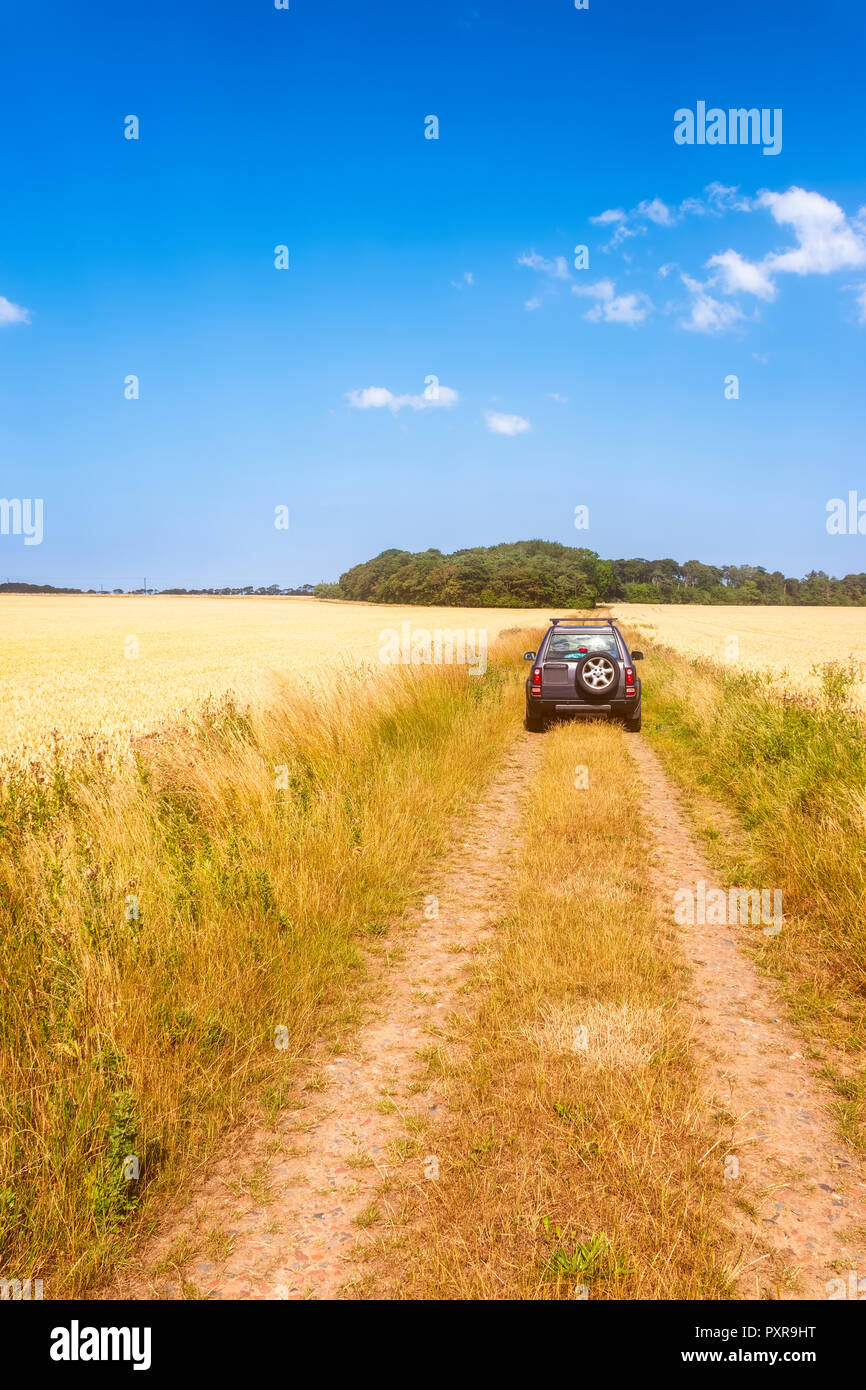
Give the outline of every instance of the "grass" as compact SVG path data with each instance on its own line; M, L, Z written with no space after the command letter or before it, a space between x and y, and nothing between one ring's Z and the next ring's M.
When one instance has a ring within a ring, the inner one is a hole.
M354 1217L355 1224L364 1229L374 1226L381 1220L381 1212L379 1206L372 1202Z
M520 669L508 639L482 679L456 667L403 669L375 679L345 676L333 683L330 702L315 701L288 685L270 707L243 710L229 702L205 706L191 728L141 740L133 765L113 770L92 759L12 775L0 787L0 926L5 972L0 1007L0 1271L45 1278L49 1297L75 1296L109 1275L152 1221L157 1205L199 1171L227 1128L291 1103L292 1079L314 1040L338 1041L359 1019L371 923L395 922L447 844L455 816L478 794L518 727Z
M710 857L726 885L781 890L784 918L782 934L768 940L758 927L738 927L741 937L761 966L780 981L793 1016L838 1094L837 1119L844 1138L866 1151L866 926L862 912L866 894L866 748L863 716L854 705L856 671L841 663L826 663L816 672L822 694L802 700L781 699L770 679L753 672L736 673L662 647L649 649L642 674L646 683L645 730L691 806Z
M483 680L452 667L340 676L327 706L287 684L268 706L207 702L187 727L139 739L134 760L115 765L87 752L14 771L0 782L0 1258L3 1277L43 1277L48 1297L76 1296L112 1275L169 1197L183 1191L232 1127L277 1115L323 1082L307 1065L312 1043L340 1044L364 1016L368 956L400 961L401 912L428 889L436 861L517 731L522 708L520 652L533 643L519 632L504 639ZM394 1201L373 1201L358 1219L390 1253L398 1298L729 1298L731 1252L721 1220L729 1115L707 1116L697 1098L686 1022L677 1011L685 977L672 926L655 909L631 771L618 727L575 724L545 734L540 774L532 787L512 908L478 963L473 1020L419 1052L419 1081L445 1091L451 1119L442 1131L394 1141ZM729 885L782 889L786 925L778 938L739 928L758 961L776 977L838 1097L837 1118L844 1137L864 1147L866 777L863 731L845 666L824 666L813 702L783 701L770 681L650 646L644 667L646 731L684 791L720 876ZM434 1148L438 1178L426 1179L427 1148ZM588 788L575 786L576 766L588 767Z
M573 723L547 732L527 811L524 842L515 875L514 902L478 971L475 1020L418 1059L448 1103L449 1121L426 1141L438 1160L438 1178L424 1181L419 1158L396 1176L389 1260L396 1268L396 1297L416 1299L711 1299L729 1296L728 1249L721 1221L723 1128L706 1114L697 1096L689 1049L688 1023L678 1010L685 970L670 931L658 917L647 879L647 846L635 812L620 728ZM588 788L576 790L574 772L577 764L589 767Z

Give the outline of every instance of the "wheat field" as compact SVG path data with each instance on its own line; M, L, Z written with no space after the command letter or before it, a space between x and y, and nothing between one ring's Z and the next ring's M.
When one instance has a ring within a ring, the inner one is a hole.
M611 611L618 621L633 632L638 632L648 645L654 640L687 655L709 658L726 667L771 671L777 687L795 692L818 693L822 681L813 668L831 662L840 662L859 669L859 678L854 688L857 704L866 709L866 608L613 604Z
M407 608L295 598L182 596L53 596L0 595L0 770L32 760L53 763L59 746L67 757L84 748L113 760L122 755L131 738L170 724L185 725L201 701L230 694L251 703L267 694L271 674L326 682L333 666L381 670L382 632L410 620L412 628L485 630L490 645L503 629L547 623L547 610Z
M59 749L71 756L83 748L111 759L122 757L130 738L169 724L184 724L201 701L229 694L252 702L266 694L271 674L304 678L305 684L326 681L333 666L381 669L382 632L410 621L412 628L485 630L489 644L505 628L546 626L548 609L470 609L384 606L300 598L161 596L56 596L5 595L0 598L0 770L27 761L51 762ZM798 690L819 688L812 667L831 660L866 666L866 612L862 609L675 606L615 604L614 615L651 645L654 639L687 654L709 657L725 664L773 670L780 687L792 681ZM859 702L866 707L866 682L860 679Z

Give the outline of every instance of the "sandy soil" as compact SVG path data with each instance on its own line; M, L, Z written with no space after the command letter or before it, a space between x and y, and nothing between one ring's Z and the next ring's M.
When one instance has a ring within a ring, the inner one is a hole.
M734 1117L731 1153L738 1160L740 1177L731 1180L731 1212L743 1244L739 1286L743 1298L828 1299L836 1261L845 1272L866 1270L866 1184L858 1161L836 1136L830 1112L833 1097L804 1061L802 1037L782 1018L783 1007L772 984L737 947L738 926L697 925L680 927L683 950L693 969L694 1050L703 1068L707 1104ZM663 913L672 916L674 892L704 879L707 890L718 885L692 834L686 817L654 751L641 739L629 739L626 746L636 762L644 788L640 804L654 834L656 853L654 877ZM736 1201L755 1210L751 1219Z

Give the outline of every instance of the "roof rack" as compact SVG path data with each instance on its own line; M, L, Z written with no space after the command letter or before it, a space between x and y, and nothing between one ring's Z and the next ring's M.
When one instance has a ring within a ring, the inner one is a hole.
M582 627L590 623L597 623L611 627L614 625L614 619L610 618L599 618L586 619L580 618L569 619L557 618L550 618L548 623L554 625L564 624L568 626Z

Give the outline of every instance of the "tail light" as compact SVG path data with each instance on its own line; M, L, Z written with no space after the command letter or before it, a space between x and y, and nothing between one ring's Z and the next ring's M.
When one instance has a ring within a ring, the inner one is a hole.
M635 677L635 672L633 667L627 666L624 668L625 682L625 692L627 696L636 694Z
M531 693L534 695L541 695L541 668L536 666L533 670L531 680Z

